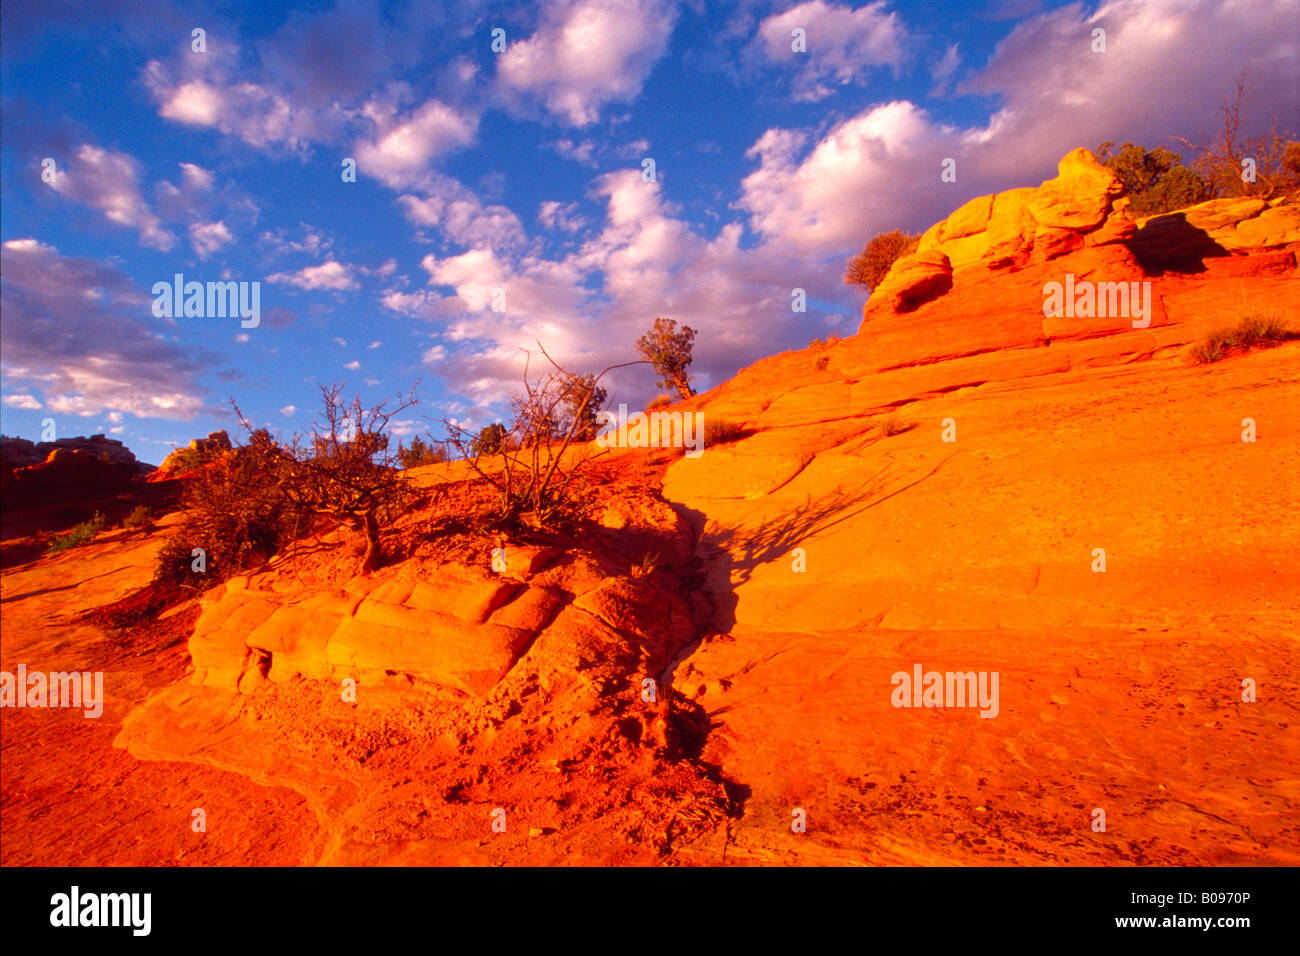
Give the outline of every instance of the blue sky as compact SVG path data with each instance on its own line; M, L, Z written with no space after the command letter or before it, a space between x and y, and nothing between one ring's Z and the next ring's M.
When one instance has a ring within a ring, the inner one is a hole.
M320 404L318 385L338 383L372 404L420 382L421 405L395 424L399 435L441 430L426 419L493 420L520 380L523 347L539 341L568 367L583 372L634 358L633 340L661 314L696 327L696 385L707 389L758 358L830 334L856 333L863 296L840 283L844 261L880 230L923 229L972 197L1049 178L1065 151L1107 140L1163 144L1171 133L1203 138L1215 123L1210 112L1243 68L1254 80L1246 132L1297 124L1300 0L1130 0L1088 5L1009 0L970 3L698 2L559 0L524 6L501 3L32 3L3 4L0 249L4 432L37 439L43 419L54 418L59 437L105 431L156 463L172 445L232 424L226 403L232 395L252 420L286 434L307 428ZM261 325L244 330L238 318L154 317L151 287L179 272L188 280L260 282ZM636 368L612 378L611 401L643 402L655 391L651 372ZM940 183L940 162L957 159L957 183ZM807 312L790 310L793 288L807 290ZM342 182L343 159L356 160L357 182ZM1093 52L1093 30L1106 30L1106 52ZM41 178L45 158L54 160L53 182ZM504 50L491 49L496 28L505 31ZM204 51L194 50L193 29L204 29ZM644 180L643 160L654 160L655 181ZM801 29L807 51L791 49Z

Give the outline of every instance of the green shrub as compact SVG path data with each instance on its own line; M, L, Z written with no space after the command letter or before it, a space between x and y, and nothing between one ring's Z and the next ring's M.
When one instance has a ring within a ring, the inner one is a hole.
M91 541L106 525L104 517L100 512L95 511L91 519L76 526L66 533L55 538L50 545L47 554L56 555L68 549Z

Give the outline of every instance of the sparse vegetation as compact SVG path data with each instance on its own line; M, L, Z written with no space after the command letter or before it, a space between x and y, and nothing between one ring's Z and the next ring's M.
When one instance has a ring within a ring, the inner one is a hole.
M746 433L742 426L725 418L710 417L706 415L704 431L705 447L734 442L744 437Z
M411 441L409 448L399 443L397 454L397 458L402 468L406 469L446 462L448 457L445 447L438 442L426 443L417 435Z
M1234 354L1239 354L1262 348L1271 348L1291 339L1300 337L1300 333L1292 331L1278 317L1252 313L1243 317L1237 326L1212 332L1192 350L1192 360L1199 365L1217 362Z
M183 448L175 448L168 458L171 471L178 474L195 470L203 464L203 458L198 450L188 447Z
M695 393L690 384L687 369L692 361L693 343L696 331L687 325L678 330L674 319L655 318L652 329L636 341L636 348L646 361L650 361L659 377L658 387L675 390L683 398L691 398Z
M869 240L861 253L849 260L844 277L845 284L859 286L870 291L878 286L897 259L916 250L921 236L895 230L891 232L880 234Z
M905 423L897 412L892 412L881 421L881 431L884 436L891 437L908 430L909 426Z
M661 393L653 398L647 406L646 411L651 411L655 409L665 407L671 405L674 400L672 395L665 393Z
M815 364L816 369L819 371L825 370L827 368L829 360L829 356L823 355L818 357Z
M1192 166L1209 187L1209 198L1220 197L1249 196L1266 199L1279 195L1294 195L1300 191L1300 141L1296 140L1294 130L1280 130L1275 122L1268 132L1254 138L1241 138L1243 112L1253 84L1244 70L1235 80L1235 88L1214 110L1221 120L1221 127L1206 142L1195 143L1181 136L1171 137L1197 154ZM1253 160L1254 180L1243 179L1243 162L1246 158Z
M658 568L660 560L660 555L656 552L649 552L642 556L640 561L631 566L630 573L633 578L644 578L650 576Z
M104 517L100 512L96 511L90 519L77 525L65 533L54 538L48 549L48 555L56 555L70 548L84 544L90 541L107 526Z
M151 525L153 520L151 512L149 508L143 505L139 505L132 510L122 521L122 527L129 529L145 528Z
M592 450L583 436L594 432L594 414L587 416L592 400L603 401L605 390L599 386L600 379L611 370L641 363L635 362L611 366L594 375L579 376L559 366L539 344L539 349L555 370L536 379L530 378L531 353L525 350L522 391L511 401L512 423L491 425L475 436L455 422L443 418L450 446L467 461L471 469L499 493L498 504L491 521L498 526L524 524L538 529L559 518L576 516L589 504L581 477L585 467L598 453Z
M255 430L232 400L233 409L249 435L249 442L211 462L185 490L186 519L160 551L156 580L164 583L193 584L193 549L203 549L205 587L270 558L285 545L314 530L320 520L364 532L364 550L357 572L377 570L384 558L380 538L380 523L390 521L407 497L407 486L397 471L397 454L390 451L386 427L392 416L416 403L412 394L390 411L385 403L366 409L357 398L348 406L340 398L341 387L322 388L324 411L305 440L297 436L283 445L264 430Z

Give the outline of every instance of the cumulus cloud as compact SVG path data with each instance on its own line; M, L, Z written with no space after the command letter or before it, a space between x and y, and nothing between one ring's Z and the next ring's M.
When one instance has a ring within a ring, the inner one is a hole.
M359 361L354 360L344 365L345 369L352 371L358 370L361 366Z
M539 28L530 38L510 44L498 58L497 82L508 99L539 100L550 113L577 127L595 122L603 105L634 99L656 61L664 53L676 19L676 8L647 0L552 0L545 8Z
M405 194L397 199L408 220L418 226L436 228L451 241L463 246L487 246L502 248L521 246L526 240L523 225L513 211L502 205L486 205L470 190L450 177L438 175L430 178L423 195Z
M200 259L205 259L234 242L234 237L223 221L207 222L208 223L196 222L191 224L188 231L192 247Z
M467 145L473 141L477 122L476 117L467 116L437 99L431 99L406 116L379 115L375 135L356 144L358 171L378 179L393 189L410 188L426 182L434 159L450 151Z
M934 122L922 108L902 100L874 107L835 126L806 153L806 138L792 131L768 130L747 154L759 160L759 168L744 179L739 207L750 211L752 228L765 238L814 257L860 245L875 232L897 227L876 224L908 222L918 215L937 217L954 206L951 194L937 188L939 157L951 154L955 131Z
M339 138L348 121L348 115L336 102L313 108L296 103L273 86L241 79L242 69L219 50L212 50L205 57L183 59L176 69L184 75L206 70L202 75L174 76L173 70L160 61L149 61L144 70L144 83L158 105L159 116L185 125L215 128L224 134L237 137L250 145L265 149L280 146L300 153L311 141L330 141Z
M280 408L280 413L286 417L292 417L297 410L295 405L290 404Z
M39 400L29 394L16 394L3 397L3 404L20 409L27 410L39 410L43 407Z
M767 60L792 67L796 71L795 100L806 101L820 100L834 91L828 83L841 86L865 79L871 67L888 66L896 69L903 65L909 34L897 13L888 10L884 0L856 8L828 3L823 0L809 0L763 20L758 29L758 39ZM804 30L805 52L796 52L794 48L795 29Z
M138 163L127 154L114 152L84 142L68 163L57 168L52 187L58 194L83 203L101 212L109 222L138 231L142 245L164 251L171 250L177 237L168 230L140 193Z
M303 290L323 290L344 291L358 288L359 284L354 276L355 268L333 260L330 260L315 266L308 266L293 272L271 274L266 280L270 282L290 285Z
M661 314L701 330L696 370L701 382L715 381L771 347L771 342L806 335L806 320L790 312L790 288L798 284L814 286L814 277L768 251L740 249L741 227L733 223L712 240L699 235L664 202L657 184L643 182L635 169L601 176L594 194L605 202L605 220L599 232L568 256L554 261L526 252L511 256L492 249L477 249L451 257L426 256L421 265L429 275L429 288L415 292L390 291L382 302L396 312L440 322L442 340L459 345L455 362L447 362L444 344L427 349L423 360L480 407L506 398L519 384L524 348L535 351L539 340L565 366L589 371L631 359L631 343ZM652 392L650 372L640 369L616 374L610 383L645 398ZM504 293L501 312L492 310L497 289Z
M138 416L188 421L204 407L197 378L203 368L212 366L214 357L197 349L182 347L165 335L151 314L150 297L118 269L90 259L63 257L56 249L32 238L8 240L0 248L0 304L6 320L0 325L5 381L21 382L40 391L50 412L83 416L101 416L115 412Z

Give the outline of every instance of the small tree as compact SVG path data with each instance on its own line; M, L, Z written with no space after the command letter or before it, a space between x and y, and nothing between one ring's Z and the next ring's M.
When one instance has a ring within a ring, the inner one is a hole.
M690 385L687 367L691 364L693 343L696 331L688 326L683 326L679 332L674 319L655 318L652 329L636 341L636 349L647 361L651 362L659 377L658 386L667 389L675 389L682 398L691 398L695 393Z
M920 236L896 230L888 233L882 233L869 240L861 253L849 260L844 277L845 284L859 286L870 291L875 289L884 278L893 264L898 258L915 250L919 242Z
M1125 193L1130 197L1130 208L1137 215L1164 213L1183 208L1203 201L1211 195L1209 185L1183 163L1181 155L1160 147L1150 150L1126 141L1117 153L1112 154L1113 143L1106 142L1099 145L1096 156L1101 163L1112 170L1123 184Z
M506 442L508 433L504 423L494 423L484 427L472 441L469 448L467 457L478 457L495 455L501 452Z
M445 462L448 458L444 445L437 443L427 444L421 437L417 436L411 440L409 448L399 443L397 456L402 468L406 469Z
M1241 139L1243 109L1253 84L1244 71L1235 79L1235 92L1225 96L1220 106L1215 109L1223 124L1208 142L1194 143L1180 136L1171 137L1194 151L1198 156L1192 166L1209 185L1212 197L1253 196L1268 199L1279 193L1290 193L1300 188L1300 144L1296 141L1294 131L1279 131L1276 121L1268 133L1251 139ZM1243 178L1245 159L1254 160L1255 175L1253 182Z
M577 440L588 441L594 439L598 431L597 416L607 398L607 390L595 384L596 380L593 374L571 376L562 386L562 397L564 409L563 425L577 422L575 434Z
M413 391L390 410L385 402L366 408L358 396L346 405L341 397L341 386L321 387L324 408L306 442L297 436L289 446L270 445L265 454L273 460L268 466L278 475L277 488L296 512L324 516L365 533L365 550L356 572L370 573L382 566L384 558L380 536L380 521L390 519L407 497L407 483L399 476L397 455L390 448L387 426L392 417L418 403ZM234 410L247 430L253 430L236 405Z

